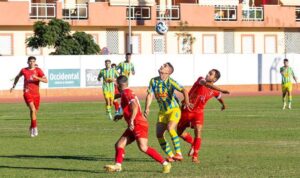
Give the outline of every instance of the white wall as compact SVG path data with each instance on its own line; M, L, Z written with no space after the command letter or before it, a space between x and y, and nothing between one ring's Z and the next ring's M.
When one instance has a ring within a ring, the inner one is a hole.
M281 82L281 77L278 69L283 65L284 56L270 54L266 55L252 54L231 54L227 55L223 54L183 55L173 54L175 55L136 55L132 56L132 62L134 63L136 74L130 78L130 86L148 86L150 79L158 75L157 69L165 62L171 62L174 66L175 70L171 77L178 81L181 84L190 87L199 76L205 76L210 69L215 68L221 71L221 77L217 84L222 85L229 85L262 84L277 84ZM95 56L37 56L37 63L42 70L44 71L46 76L48 76L48 69L80 69L80 88L86 88L85 69L99 69L104 68L104 61L108 59L117 64L125 59L124 55L109 55L107 56L101 55ZM27 56L0 56L0 90L7 90L11 87L13 82L12 80L22 68L27 66ZM297 77L300 77L300 54L287 54L287 57L290 61L290 65L293 69ZM17 86L17 89L22 89L22 79ZM258 56L261 56L262 65L259 67ZM41 88L48 88L48 84L42 84Z

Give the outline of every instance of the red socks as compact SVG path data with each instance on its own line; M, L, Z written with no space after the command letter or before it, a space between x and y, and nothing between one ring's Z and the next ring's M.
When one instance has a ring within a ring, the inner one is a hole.
M122 163L124 158L125 152L126 151L122 148L118 147L116 148L115 161L117 163L123 164Z
M149 146L146 152L147 156L148 155L158 162L162 164L165 160L156 150L150 147Z
M198 157L198 153L201 147L201 138L195 138L193 146L194 148L194 152L193 157Z
M37 126L37 120L31 120L31 128L36 128Z
M181 138L183 138L183 140L191 144L191 146L194 142L193 138L189 133L185 133L183 137L183 135L181 135Z
M118 101L116 100L115 99L113 103L116 111L118 110L120 106L119 105Z

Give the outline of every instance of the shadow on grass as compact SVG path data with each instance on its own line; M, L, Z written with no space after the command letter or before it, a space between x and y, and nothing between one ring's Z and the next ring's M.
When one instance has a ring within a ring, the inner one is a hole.
M8 158L25 159L37 159L35 158L42 159L58 159L75 160L81 160L92 161L109 162L114 162L114 158L112 157L109 158L101 156L97 156L93 157L89 156L66 156L54 155L50 156L36 155L11 155L9 156L0 156L0 158ZM149 158L125 158L124 161L127 162L153 162L153 160Z
M56 168L39 167L28 167L12 166L0 166L0 169L23 169L28 170L26 169L39 170L44 170L55 171L59 171L76 172L93 173L98 173L96 174L103 173L107 173L104 171L96 171L88 170L72 169Z

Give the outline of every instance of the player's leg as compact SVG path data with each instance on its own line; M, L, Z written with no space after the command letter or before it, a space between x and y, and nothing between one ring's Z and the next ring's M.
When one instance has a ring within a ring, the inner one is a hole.
M103 90L104 97L106 105L105 104L106 110L107 118L111 120L113 119L111 113L111 95L109 91L107 91Z
M34 102L30 102L29 104L28 102L28 106L30 110L30 116L31 120L30 133L31 137L35 137L36 136L37 124L37 112L36 108L34 104Z
M190 143L192 145L194 141L192 136L187 132L184 132L186 128L190 126L189 115L189 113L184 111L183 110L181 117L181 118L177 126L177 133L182 139L188 143Z
M122 164L125 154L125 147L130 144L135 140L133 136L128 129L124 133L116 143L115 146L115 164L113 165L105 165L104 168L106 171L111 172L118 172L122 170Z
M168 118L169 116L169 121L167 127L168 130L172 140L176 153L176 155L172 158L175 160L181 161L183 159L181 151L180 142L179 137L176 131L176 128L178 123L181 116L181 112L179 108L174 108L170 114L169 112Z
M138 138L137 140L137 144L140 150L145 153L151 157L156 161L163 165L163 173L169 173L171 168L171 164L166 161L155 149L149 146L148 145L148 139L146 138Z
M201 137L202 129L203 125L201 124L196 124L194 127L194 131L195 137L193 145L193 154L192 161L196 163L199 163L198 156L201 146L201 141L202 141Z
M159 120L157 124L156 125L156 135L160 145L163 150L169 157L170 158L172 158L174 155L169 144L165 138L164 134L167 129L167 124L163 122L163 117L161 114L159 117ZM169 161L172 161L172 159L169 159Z
M282 84L282 97L283 105L282 109L284 110L286 106L286 99L287 89L285 85L286 84Z
M289 83L287 87L287 91L288 101L288 108L291 109L292 105L291 107L292 103L292 83Z

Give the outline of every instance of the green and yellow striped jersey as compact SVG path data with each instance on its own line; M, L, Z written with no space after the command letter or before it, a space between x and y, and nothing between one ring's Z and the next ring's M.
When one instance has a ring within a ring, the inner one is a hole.
M292 78L294 75L294 73L291 67L287 67L287 68L283 66L283 67L280 68L280 70L282 77L282 84L290 83L292 82Z
M110 69L103 68L105 69L101 69L99 73L98 78L103 78L103 87L102 85L103 91L108 92L114 92L114 82L107 82L108 79L114 80L115 79L119 76L118 72L113 68L108 68Z
M126 62L122 62L115 68L118 70L120 70L120 75L125 75L123 76L129 77L132 72L134 72L134 65L131 63Z
M154 93L156 99L159 105L160 108L161 109L159 110L164 112L170 109L176 108L180 107L179 106L178 100L174 92L176 90L181 92L183 90L183 86L182 86L175 81L174 79L170 78L164 81L159 78L161 77L156 77L151 79L149 85L148 89L148 93Z

